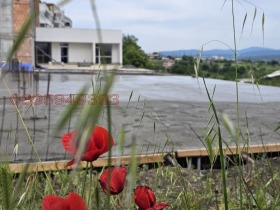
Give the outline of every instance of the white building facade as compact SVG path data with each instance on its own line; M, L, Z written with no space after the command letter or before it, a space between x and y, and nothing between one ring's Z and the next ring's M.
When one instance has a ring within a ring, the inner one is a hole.
M48 28L36 27L35 49L35 62L38 64L45 64L50 62L54 62L68 64L88 63L93 64L113 64L122 65L122 32L119 30L104 30L84 29L62 28ZM101 40L100 41L98 33L100 33Z

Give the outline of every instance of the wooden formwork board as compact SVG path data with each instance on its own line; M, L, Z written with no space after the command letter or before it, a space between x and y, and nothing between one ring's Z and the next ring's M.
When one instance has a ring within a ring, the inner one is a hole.
M240 154L242 152L251 153L249 154L263 153L276 152L280 152L280 144L268 144L264 145L250 145L248 148L248 146L232 147L223 148L223 154L228 155ZM207 149L203 148L202 149L198 149L180 150L176 151L177 158L178 157L193 157L208 156L208 152ZM215 148L213 152L217 155L219 154L219 149L217 148Z
M15 173L19 173L24 170L24 168L28 165L28 172L43 171L54 171L58 170L71 169L76 166L69 167L65 167L68 161L64 160L62 161L54 161L30 163L29 164L25 163L17 164L9 164L10 171ZM249 147L228 147L223 149L223 153L226 155L230 155L239 154L242 152L250 153L252 154L261 153L280 152L280 144L268 144L266 145L252 145ZM183 157L199 157L208 156L208 151L205 148L197 149L178 150L171 155L178 157L178 158ZM140 155L136 156L137 162L139 164L145 164L152 163L163 162L165 154L161 153L159 154L154 154ZM119 157L111 157L111 165L128 165L131 160L131 156L123 156ZM94 167L103 167L108 165L108 158L100 158L93 162ZM84 168L86 167L86 162L82 161L80 165ZM217 155L219 154L219 151L216 147L213 152Z
M9 164L9 168L11 172L18 173L19 173L24 170L24 168L28 166L27 172L44 171L53 171L60 170L71 169L75 168L75 165L70 167L65 168L68 161L64 160L62 161L54 161L29 163L29 164L25 163L15 164ZM155 154L139 155L135 157L137 159L137 163L140 164L144 164L162 162L164 161L164 156L165 154L161 153L163 154ZM111 165L127 165L131 162L131 157L129 156L123 156L119 157L112 157L111 160ZM95 161L93 161L93 166L96 167L103 167L108 165L108 158L100 158ZM86 168L87 163L83 161L80 163L81 167Z

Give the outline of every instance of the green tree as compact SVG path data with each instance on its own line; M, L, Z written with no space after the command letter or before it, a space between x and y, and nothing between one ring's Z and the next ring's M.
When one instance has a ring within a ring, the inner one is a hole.
M123 64L126 65L132 65L136 67L144 68L148 68L151 67L151 62L150 64L149 58L146 54L137 43L138 41L138 40L135 36L131 35L123 35Z
M179 74L190 75L194 75L194 71L193 64L194 61L192 57L188 56L184 56L183 55L182 60L178 61L175 62L175 66L174 64L168 71L171 73Z

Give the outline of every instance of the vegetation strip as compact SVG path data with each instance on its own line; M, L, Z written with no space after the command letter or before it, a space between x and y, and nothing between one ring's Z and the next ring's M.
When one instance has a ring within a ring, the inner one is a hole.
M21 173L28 164L28 172L43 171L53 171L62 170L66 169L67 160L63 160L61 161L49 161L40 163L34 162L36 163L31 163L9 164L9 168L11 172L16 173ZM239 147L240 151L249 153L253 154L260 153L276 152L280 152L280 144L268 144L266 145L253 145L249 147L242 147L244 148ZM151 163L164 162L165 153L156 154L140 155L137 156L137 160L138 164L146 164ZM197 149L179 150L175 152L176 157L193 157L208 156L208 152L207 149L201 148L202 149ZM123 156L119 157L111 157L111 165L118 165L116 164L124 165L128 165L131 159L131 156ZM103 167L108 165L108 158L101 158L93 162L93 167ZM237 154L237 147L229 147L223 149L225 155ZM81 166L82 168L86 168L86 162L82 161ZM219 154L218 149L214 149L215 154Z

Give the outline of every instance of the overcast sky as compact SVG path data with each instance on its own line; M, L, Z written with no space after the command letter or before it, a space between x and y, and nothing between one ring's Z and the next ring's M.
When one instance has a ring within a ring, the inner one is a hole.
M166 50L193 49L199 49L203 44L213 40L218 40L224 42L233 48L233 31L231 11L231 0L226 0L224 6L224 0L119 0L96 0L97 11L102 29L119 29L125 34L131 34L138 38L138 43L147 53ZM234 2L236 27L237 48L242 49L255 46L280 49L280 0L239 0ZM70 3L62 7L68 17L72 19L74 28L96 28L90 3L90 0L72 0ZM212 42L204 47L204 50L213 49L226 49L226 46L217 42ZM264 43L263 45L262 26L262 17L263 11L265 15L264 34ZM247 12L247 16L243 36L241 36L241 31L244 18ZM255 21L252 28L255 7L249 3L258 6ZM44 0L48 2L57 4L60 0Z

